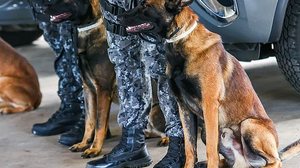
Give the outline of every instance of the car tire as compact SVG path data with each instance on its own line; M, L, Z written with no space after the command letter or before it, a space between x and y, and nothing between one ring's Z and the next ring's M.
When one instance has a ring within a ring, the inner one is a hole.
M17 46L26 45L30 44L37 39L42 35L42 31L38 28L34 29L36 30L24 31L20 30L16 31L4 31L6 30L0 31L0 37L1 37L7 42L11 45L13 46Z
M297 0L289 0L289 3L287 7L282 33L280 39L275 45L276 57L278 64L279 67L290 84L296 89L299 94L300 92L300 11L300 2Z

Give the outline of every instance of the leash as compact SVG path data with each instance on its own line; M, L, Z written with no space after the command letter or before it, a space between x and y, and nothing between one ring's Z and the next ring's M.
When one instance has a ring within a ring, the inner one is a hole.
M174 33L171 34L174 36L168 39L166 39L166 42L169 43L173 43L186 37L191 33L194 31L197 26L198 22L196 20L191 27L186 31L181 34L177 35L176 35L178 31L180 30L176 29L177 31Z
M100 21L96 21L96 23L93 23L81 26L77 28L77 30L79 33L82 32L88 31L98 27L102 24L103 20L102 18Z

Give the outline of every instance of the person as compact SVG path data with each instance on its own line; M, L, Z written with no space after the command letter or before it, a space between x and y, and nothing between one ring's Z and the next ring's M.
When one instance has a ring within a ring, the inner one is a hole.
M45 14L43 10L44 1L34 0L28 0L33 10L34 15L39 24L39 26L43 31L44 38L56 54L56 58L54 64L55 71L59 79L58 84L58 95L60 99L60 107L46 122L34 124L32 128L33 135L46 136L61 134L59 138L58 142L64 145L70 146L81 141L84 133L84 102L82 88L82 84L78 62L74 33L76 26L70 21L65 21L61 23L54 23L50 22L50 16Z
M166 69L166 59L162 52L157 51L158 48L163 49L163 44L155 44L142 40L136 35L131 35L127 34L125 28L121 26L117 16L135 7L139 3L135 0L100 0L101 6L103 12L107 33L107 37L109 46L108 50L108 54L111 61L115 66L119 95L120 107L120 111L118 115L118 122L122 127L122 133L120 141L110 152L99 159L93 160L87 163L87 168L97 168L134 167L145 167L151 164L151 159L148 153L145 143L145 137L143 131L147 125L147 121L150 105L150 76L156 80L158 84L158 92L159 102L166 120L166 133L170 139L169 147L167 153L161 161L154 166L154 168L180 168L184 165L185 159L185 155L183 141L183 133L179 117L177 104L175 98L171 92L167 77L165 73Z

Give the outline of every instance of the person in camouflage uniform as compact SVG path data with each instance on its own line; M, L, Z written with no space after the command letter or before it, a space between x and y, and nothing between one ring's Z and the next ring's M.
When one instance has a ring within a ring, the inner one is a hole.
M136 35L128 35L123 27L119 23L117 15L122 14L124 10L128 11L136 6L138 2L133 0L100 0L107 30L107 35L109 47L108 52L110 60L114 64L119 92L120 110L118 117L118 122L122 127L122 136L118 145L112 149L113 150L104 157L87 163L87 168L146 167L152 162L145 145L145 139L143 131L146 127L150 104L150 76L156 80L158 84L158 92L159 102L166 120L166 133L170 139L169 149L165 157L153 167L158 168L181 168L184 164L185 160L183 140L183 133L180 120L178 114L178 107L175 98L171 92L167 77L165 73L166 69L166 59L162 52L158 52L157 48L163 49L163 44L154 44L142 40Z
M76 26L70 21L63 21L65 22L55 24L50 22L50 16L44 14L42 8L43 6L42 1L35 0L31 0L30 3L33 9L34 15L39 23L39 27L43 30L43 34L44 38L53 50L55 52L56 58L54 64L55 71L59 78L58 85L58 95L61 101L60 107L46 122L42 123L34 124L32 128L32 133L41 136L46 136L64 133L59 138L59 143L69 146L81 141L84 131L84 102L82 90L82 83L78 63L76 43Z

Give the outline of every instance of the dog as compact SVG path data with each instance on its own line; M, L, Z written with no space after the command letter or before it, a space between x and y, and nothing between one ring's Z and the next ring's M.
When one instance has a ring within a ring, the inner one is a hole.
M0 37L0 114L6 114L19 113L36 109L40 105L42 97L39 84L38 77L36 72L30 63L22 56L11 46Z
M118 103L116 80L116 76L114 70L114 65L110 62L107 51L108 46L106 36L106 30L103 21L102 15L100 8L99 0L92 0L88 1L76 0L70 1L54 0L52 3L46 4L45 13L49 14L52 22L55 23L59 23L63 21L70 20L79 25L78 28L78 46L79 66L81 71L86 108L85 127L85 131L84 136L81 142L70 147L69 149L74 152L83 152L81 156L84 158L89 158L97 156L100 154L106 136L108 131L108 124L111 102ZM164 123L164 118L160 118L157 123L153 124L153 117L162 113L157 102L153 101L151 111L149 117L149 122L148 129L145 130L145 135L149 137L161 137L159 145L164 146L168 144L168 137L156 127L158 124ZM165 129L164 125L159 127ZM92 144L88 143L93 140Z
M166 39L166 54L168 62L167 73L169 77L172 90L176 96L178 102L180 118L183 126L186 160L185 168L194 168L197 157L196 150L196 136L194 115L201 118L203 122L204 138L206 145L207 164L206 166L210 168L223 167L233 167L237 168L252 167L269 167L276 168L281 167L282 163L281 161L292 155L300 152L300 140L296 141L280 152L278 152L278 136L273 122L268 116L247 75L237 60L225 50L222 44L221 37L205 28L198 20L198 16L187 6L193 2L192 0L147 0L133 10L121 15L121 24L125 25L128 33L143 33ZM226 159L219 161L219 152Z

